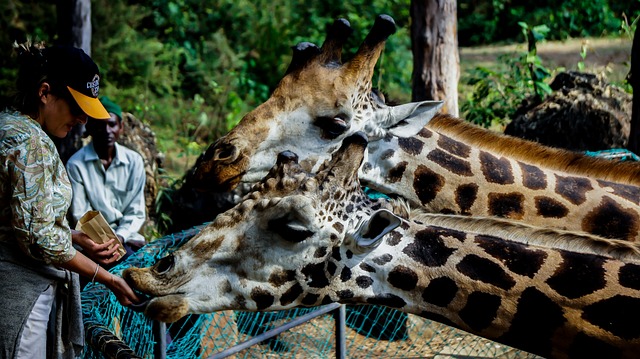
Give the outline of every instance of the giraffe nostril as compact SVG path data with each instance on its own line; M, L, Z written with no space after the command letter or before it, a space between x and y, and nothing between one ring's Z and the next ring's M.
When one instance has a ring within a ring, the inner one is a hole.
M236 146L229 144L220 144L215 150L213 156L213 160L218 161L225 161L230 162L236 159L238 155L238 151Z

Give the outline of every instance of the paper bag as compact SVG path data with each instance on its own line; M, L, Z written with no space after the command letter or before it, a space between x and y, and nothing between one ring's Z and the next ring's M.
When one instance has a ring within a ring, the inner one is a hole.
M118 237L113 230L108 224L101 213L98 211L87 211L78 222L75 229L87 234L95 243L102 244L113 238L115 238L119 246L117 251L121 257L126 254L126 250Z

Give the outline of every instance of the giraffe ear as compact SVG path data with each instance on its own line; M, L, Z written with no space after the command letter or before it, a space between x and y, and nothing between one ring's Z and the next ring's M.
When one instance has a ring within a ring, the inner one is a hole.
M381 242L385 235L400 225L402 220L397 216L388 210L380 209L375 212L368 218L361 220L354 231L347 233L347 237L345 240L345 244L349 245L354 253L361 254L375 249Z
M443 107L443 101L424 101L420 102L414 102L390 107L390 117L387 125L389 133L398 137L410 137L416 135L435 115Z

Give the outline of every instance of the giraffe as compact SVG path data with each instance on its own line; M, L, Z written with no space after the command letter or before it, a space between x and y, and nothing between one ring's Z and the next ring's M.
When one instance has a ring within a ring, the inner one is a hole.
M191 185L205 189L228 190L241 183L252 184L262 178L273 164L278 153L289 149L298 155L303 168L313 171L336 150L343 138L362 129L369 138L369 154L359 176L364 184L383 193L402 197L432 212L504 217L532 224L570 230L579 230L605 237L635 241L640 239L640 165L610 162L548 147L485 130L455 118L435 114L442 105L438 102L420 102L388 107L380 94L372 90L371 77L385 40L396 29L392 18L383 15L379 17L353 59L341 65L341 48L351 30L348 22L343 19L334 22L321 49L310 43L296 45L289 69L269 99L244 117L237 126L211 146L198 160L194 170L186 178Z
M548 358L635 358L640 349L640 330L637 325L640 301L640 248L634 243L610 240L588 234L536 227L505 219L416 212L403 200L371 199L361 189L357 174L367 145L366 135L358 133L345 139L341 148L314 175L306 172L293 152L282 152L268 175L251 190L237 206L220 215L189 242L151 267L126 269L122 275L133 288L150 296L143 313L154 319L171 322L187 314L225 310L264 311L283 310L299 306L316 306L332 303L383 305L451 325L472 333Z

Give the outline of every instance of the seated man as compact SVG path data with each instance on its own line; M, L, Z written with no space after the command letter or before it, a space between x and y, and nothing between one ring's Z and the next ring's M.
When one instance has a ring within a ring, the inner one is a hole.
M121 145L116 142L123 132L122 113L121 108L104 96L100 100L111 116L108 121L100 121L89 118L86 127L86 132L93 140L77 152L70 158L66 166L73 191L73 197L69 213L72 229L85 213L90 210L99 210L127 249L126 257L144 245L146 239L138 233L146 218L144 191L146 180L144 165L141 155ZM113 251L99 246L93 246L113 256ZM90 252L91 244L81 246ZM100 253L86 253L90 256L98 257Z

